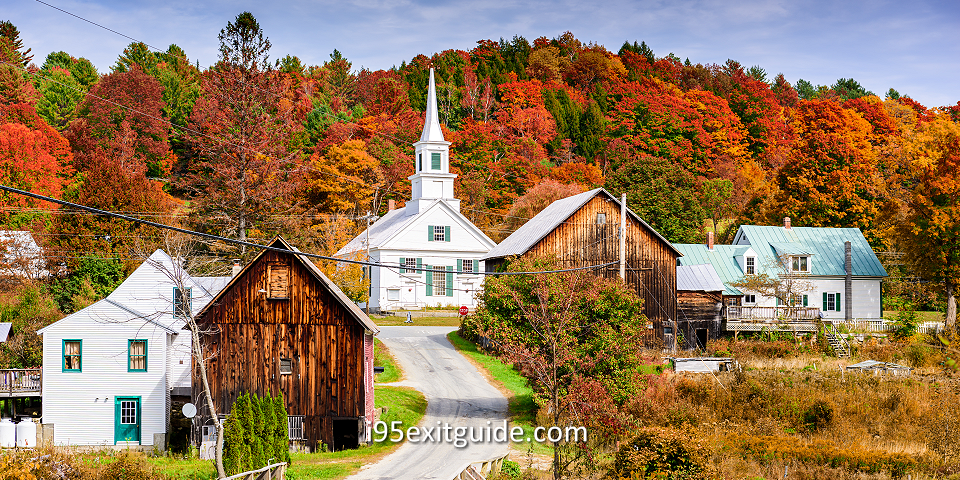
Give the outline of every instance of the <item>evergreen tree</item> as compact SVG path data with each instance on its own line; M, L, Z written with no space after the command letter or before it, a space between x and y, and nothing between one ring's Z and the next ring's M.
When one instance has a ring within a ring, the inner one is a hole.
M274 447L274 456L278 459L275 461L291 462L289 447L288 416L282 392L280 392L273 399L274 406L273 411L275 417L274 428L274 438L275 442Z

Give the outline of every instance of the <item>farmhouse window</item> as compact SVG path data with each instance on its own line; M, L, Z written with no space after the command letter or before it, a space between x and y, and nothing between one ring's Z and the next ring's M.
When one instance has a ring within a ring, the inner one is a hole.
M748 275L753 275L756 273L755 262L756 261L755 257L749 256L745 258L745 273Z
M267 265L268 289L268 299L289 299L289 265L278 263L272 263Z
M823 306L822 310L827 311L841 311L841 293L837 293L823 292Z
M796 256L792 258L792 271L797 272L808 272L809 268L808 257L804 256Z
M191 314L191 305L192 289L189 287L182 288L178 287L174 287L173 296L174 294L174 316L177 318L188 318Z
M281 358L279 363L280 375L287 375L293 373L292 362L291 358Z
M63 354L63 372L82 372L82 340L63 340L62 348Z
M743 303L747 304L755 304L756 302L756 295L754 294L747 294L749 295L744 295Z
M143 339L132 339L128 341L128 371L133 372L147 372L147 340Z

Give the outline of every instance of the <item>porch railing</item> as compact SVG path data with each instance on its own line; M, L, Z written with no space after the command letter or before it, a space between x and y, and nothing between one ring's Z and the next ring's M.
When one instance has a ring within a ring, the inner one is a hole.
M42 368L33 368L31 369L6 369L0 370L0 395L5 394L9 395L27 393L40 393L42 382Z
M780 306L773 307L759 306L726 306L726 319L735 321L744 322L809 322L816 321L819 317L820 309L813 307L802 307Z

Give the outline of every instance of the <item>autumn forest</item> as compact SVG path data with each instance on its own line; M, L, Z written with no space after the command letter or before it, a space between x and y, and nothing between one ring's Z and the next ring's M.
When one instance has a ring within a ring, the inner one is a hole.
M960 270L958 223L960 106L924 106L893 89L877 95L850 78L840 78L832 85L815 85L729 60L720 66L658 53L644 42L627 41L617 51L580 41L569 31L555 38L480 40L471 51L451 50L419 55L388 70L357 69L335 49L323 65L304 65L295 55L274 58L268 36L250 13L229 20L219 36L220 54L217 64L202 68L175 44L161 52L133 42L109 65L96 66L63 50L37 58L9 21L0 25L0 183L102 209L239 239L265 240L279 232L306 251L330 255L367 225L358 218L368 212L383 215L390 199L400 206L409 198L414 148L423 124L429 68L436 70L440 118L452 153L451 164L464 214L495 240L501 240L553 200L599 186L628 196L628 205L672 242L700 242L708 230L727 242L740 223L779 224L788 215L797 226L859 227L877 251L908 259L909 277L936 281L950 289ZM3 194L2 228L32 230L54 262L69 270L82 268L86 259L118 258L124 263L145 246L159 245L161 234L149 227L82 214L19 196ZM232 247L211 243L201 247L225 258L241 255ZM63 293L60 308L68 310L76 289Z

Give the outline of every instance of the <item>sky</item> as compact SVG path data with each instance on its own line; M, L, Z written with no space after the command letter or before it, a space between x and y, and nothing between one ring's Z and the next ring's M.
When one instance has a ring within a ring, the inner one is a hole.
M174 42L203 67L213 64L218 56L218 32L243 11L251 11L273 46L269 55L274 59L296 54L307 65L321 65L335 48L353 63L353 68L388 69L421 53L428 55L448 49L472 49L478 40L523 36L531 42L538 37L554 38L569 30L582 42L594 42L616 52L625 41L645 41L659 57L670 53L694 63L721 64L730 59L764 68L770 79L780 72L793 84L801 78L818 85L830 85L840 78L851 78L882 97L891 87L929 107L956 104L960 99L960 0L916 0L912 2L877 0L651 0L574 1L570 0L271 0L42 0L48 4L163 50ZM39 66L48 53L62 50L76 57L86 57L104 74L131 40L33 0L4 0L0 20L9 20L20 30L21 38Z

